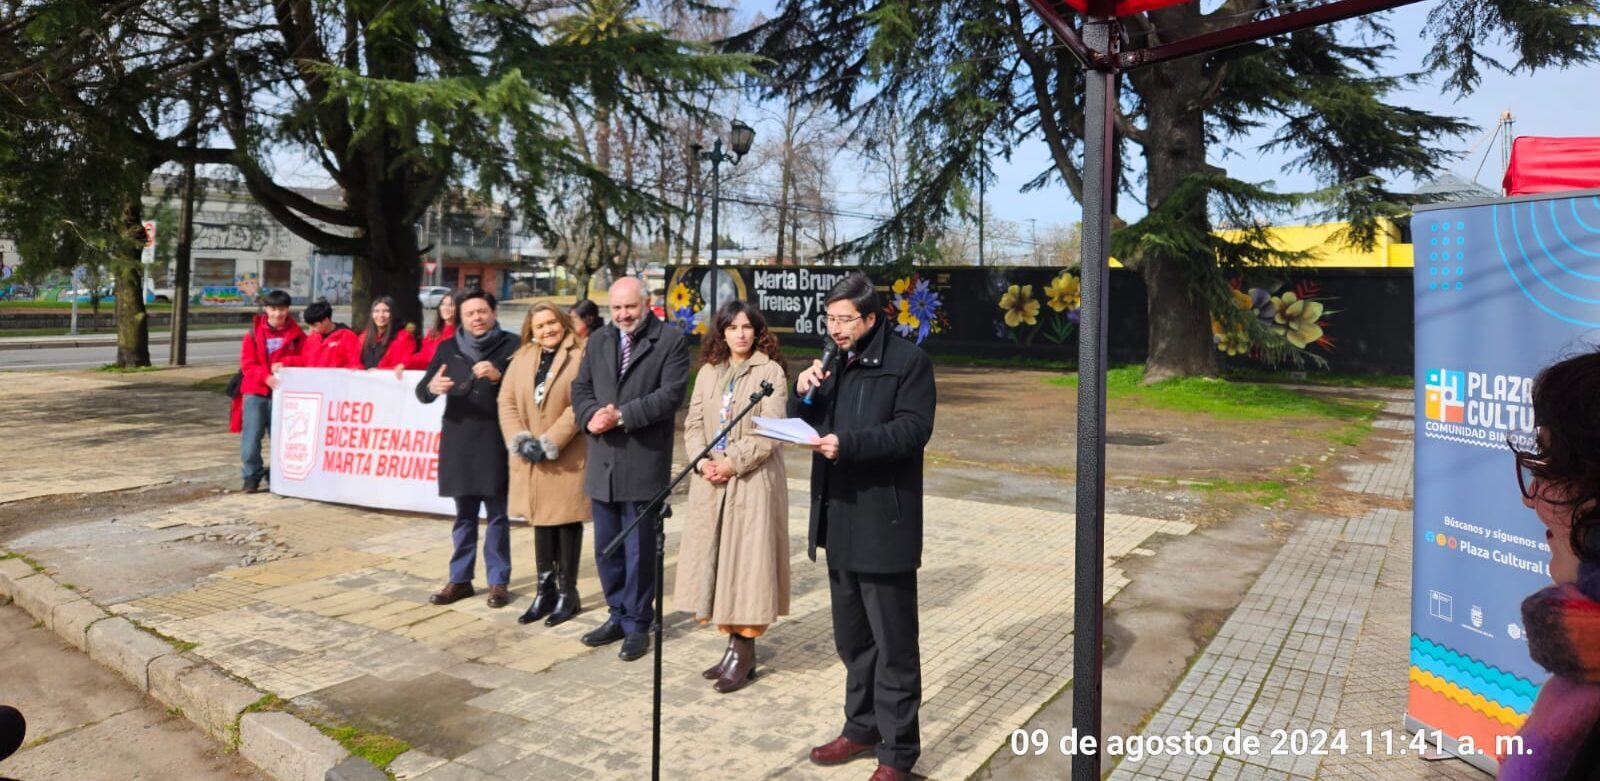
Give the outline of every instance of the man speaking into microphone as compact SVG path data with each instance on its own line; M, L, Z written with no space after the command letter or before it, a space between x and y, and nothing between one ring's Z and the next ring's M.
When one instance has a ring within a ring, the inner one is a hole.
M820 436L813 445L809 555L815 561L818 546L826 550L836 648L847 674L843 727L838 738L811 750L811 761L825 765L839 764L875 751L879 762L871 781L897 781L908 777L920 754L918 718L921 696L916 574L921 562L923 453L933 430L936 396L931 360L918 346L894 334L882 315L878 296L868 277L854 272L835 285L824 300L828 337L839 350L831 372L820 359L798 376L790 413L811 423Z

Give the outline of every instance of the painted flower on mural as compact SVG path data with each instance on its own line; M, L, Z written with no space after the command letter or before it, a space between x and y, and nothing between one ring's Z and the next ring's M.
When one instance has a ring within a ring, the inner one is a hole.
M679 281L669 288L666 297L666 308L672 323L686 334L700 334L705 332L706 324L702 315L703 303L693 289Z
M1311 349L1332 350L1333 340L1326 335L1327 318L1335 313L1319 300L1320 286L1315 280L1303 280L1288 289L1280 283L1266 288L1246 286L1236 279L1229 297L1234 308L1249 314L1239 322L1224 316L1213 317L1213 341L1219 351L1231 356L1244 355L1274 365L1286 359L1298 364L1308 361L1325 367L1326 360Z
M943 300L940 294L934 291L929 281L917 273L906 277L897 279L890 285L894 296L890 302L890 311L896 331L902 336L913 339L920 345L931 334L942 332L948 324L948 319L943 309Z
M1058 313L1070 311L1075 313L1081 307L1081 293L1079 280L1068 271L1063 271L1046 287L1045 292L1049 299L1049 306Z
M686 285L680 283L672 286L667 296L668 308L676 311L690 307L692 295L689 289Z
M1231 356L1237 356L1249 351L1249 341L1248 336L1242 329L1235 329L1230 332L1218 320L1214 319L1211 322L1214 343L1219 351Z
M1320 302L1302 299L1294 292L1286 292L1275 299L1276 311L1274 318L1274 330L1284 336L1287 341L1296 348L1303 349L1323 338L1323 330L1318 322L1324 313L1324 306Z
M1014 285L1009 286L1006 292L1000 299L999 307L1004 313L1004 320L1007 326L1014 328L1024 325L1036 325L1041 303L1033 298L1032 285Z

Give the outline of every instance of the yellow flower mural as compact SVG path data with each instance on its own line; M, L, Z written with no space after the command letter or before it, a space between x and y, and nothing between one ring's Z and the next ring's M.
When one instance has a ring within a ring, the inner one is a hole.
M680 309L689 308L691 301L691 293L687 286L680 283L672 287L667 296L668 302L668 308L675 311Z
M1040 302L1033 298L1032 285L1010 285L1008 289L999 302L999 308L1005 312L1004 319L1007 326L1015 328L1022 324L1037 325L1037 317L1040 310Z
M903 299L897 302L897 323L911 330L915 330L919 328L921 324L920 319L910 311L910 301Z
M1045 293L1049 298L1049 306L1058 313L1079 308L1081 303L1080 280L1068 272L1062 272L1052 283L1045 288Z
M1319 302L1300 299L1294 292L1286 292L1275 299L1276 311L1274 318L1274 329L1283 335L1290 344L1297 348L1303 349L1323 338L1323 330L1318 323L1324 312L1324 305Z
M1214 319L1211 322L1214 343L1219 351L1231 356L1244 355L1249 349L1248 335L1242 330L1237 329L1232 332L1227 332L1218 320Z

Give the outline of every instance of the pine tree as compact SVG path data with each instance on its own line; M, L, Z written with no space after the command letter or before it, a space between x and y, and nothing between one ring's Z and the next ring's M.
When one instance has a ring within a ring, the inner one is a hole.
M1410 201L1387 184L1400 174L1426 175L1449 155L1442 144L1468 128L1462 121L1389 103L1391 94L1427 74L1387 75L1382 68L1394 47L1382 17L1368 18L1279 36L1256 45L1151 66L1122 74L1115 163L1121 192L1136 194L1149 212L1131 226L1119 221L1112 248L1118 258L1141 274L1150 296L1147 380L1216 373L1211 318L1238 319L1226 279L1248 268L1293 262L1296 256L1273 249L1259 226L1230 241L1211 232L1216 222L1255 227L1316 197L1335 218L1350 221L1349 240L1370 245L1380 218L1404 214ZM1077 199L1082 197L1083 70L1021 0L784 0L776 17L729 41L729 47L769 58L774 96L800 90L807 98L826 100L866 138L882 124L907 116L911 139L905 197L891 220L844 248L872 262L893 261L889 248L921 245L966 208L966 198L984 172L985 152L1006 157L1024 143L1045 140L1053 161L1025 189L1063 182ZM1539 0L1447 0L1431 14L1426 36L1434 45L1427 68L1459 92L1471 90L1482 68L1530 69L1591 63L1600 53L1596 0L1550 3ZM1228 0L1207 13L1192 2L1119 18L1125 49L1178 40L1303 7L1299 2ZM1223 158L1248 133L1262 127L1278 128L1269 147L1296 155L1292 167L1315 175L1326 189L1313 194L1275 193L1264 184L1239 181L1207 160ZM1510 41L1516 60L1504 64L1481 56L1477 47L1490 38ZM1133 155L1142 157L1142 176L1132 178L1129 163Z
M580 19L614 11L626 19L634 3L608 0L606 9L493 0L346 0L314 3L307 0L215 0L227 25L209 42L229 149L214 149L207 160L237 165L252 195L288 229L326 250L355 256L353 287L357 317L363 317L372 297L392 295L415 322L421 251L413 225L452 186L470 186L488 200L510 200L519 206L527 229L550 237L549 199L576 180L611 212L630 213L669 208L642 190L623 183L575 149L564 127L570 107L604 108L611 122L637 122L646 132L666 134L654 115L679 104L691 89L728 80L747 69L747 58L712 53L652 27L625 25L586 33ZM320 203L279 183L272 174L273 155L285 152L303 154L318 162L343 193L343 204Z

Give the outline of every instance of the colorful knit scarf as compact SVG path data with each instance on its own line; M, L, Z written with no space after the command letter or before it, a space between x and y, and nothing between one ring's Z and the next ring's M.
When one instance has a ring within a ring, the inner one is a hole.
M1502 758L1498 778L1504 781L1557 781L1588 778L1597 768L1577 766L1590 764L1590 759L1578 756L1600 725L1600 564L1582 563L1577 583L1554 585L1538 591L1524 601L1522 609L1531 658L1553 674L1541 689L1529 717L1519 733L1525 742L1523 755Z

